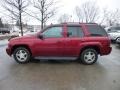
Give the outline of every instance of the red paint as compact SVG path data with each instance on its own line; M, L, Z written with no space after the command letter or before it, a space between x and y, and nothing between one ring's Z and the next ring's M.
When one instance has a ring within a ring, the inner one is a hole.
M100 51L100 55L106 55L110 53L111 52L110 41L108 37L107 36L105 37L85 37L90 34L89 33L87 29L87 25L83 24L78 24L81 26L82 26L83 31L85 35L86 36L82 38L76 37L71 38L67 37L67 23L62 25L63 30L62 34L63 33L61 38L47 38L42 40L36 36L39 34L39 33L33 36L26 36L19 38L17 38L10 40L8 47L6 50L8 55L12 55L12 52L15 46L25 46L29 48L31 52L33 57L38 56L62 56L60 57L65 56L79 56L79 53L80 55L82 49L86 47L97 47Z

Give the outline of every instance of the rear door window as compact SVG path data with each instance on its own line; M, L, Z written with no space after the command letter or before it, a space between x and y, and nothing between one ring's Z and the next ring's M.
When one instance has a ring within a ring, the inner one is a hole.
M68 33L70 34L69 37L83 37L84 35L84 34L81 27L79 26L68 26Z
M87 25L88 29L89 32L91 36L97 36L95 37L100 36L107 36L107 33L106 32L101 26L97 25Z

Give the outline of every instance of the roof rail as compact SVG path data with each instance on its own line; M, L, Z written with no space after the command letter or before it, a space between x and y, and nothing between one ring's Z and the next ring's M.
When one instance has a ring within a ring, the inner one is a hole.
M79 22L63 22L60 24L98 24L96 23L91 23Z

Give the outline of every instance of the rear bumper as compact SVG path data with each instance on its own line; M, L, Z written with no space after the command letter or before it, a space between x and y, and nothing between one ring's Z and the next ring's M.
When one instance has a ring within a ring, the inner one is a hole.
M111 53L112 49L112 47L106 47L101 50L101 55L107 55Z
M11 49L10 48L6 48L6 52L10 57L12 54Z

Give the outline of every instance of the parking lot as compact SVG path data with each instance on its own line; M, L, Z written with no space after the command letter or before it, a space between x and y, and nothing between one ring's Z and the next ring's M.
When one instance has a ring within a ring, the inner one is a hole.
M99 59L97 63L93 65L88 66L77 63L79 62L73 61L45 61L41 60L40 62L32 62L28 64L20 65L22 64L17 64L13 59L8 56L7 55L5 51L6 46L1 46L0 49L0 90L120 90L120 49L117 45L113 44L111 45L113 49L111 54L107 56L99 57Z

